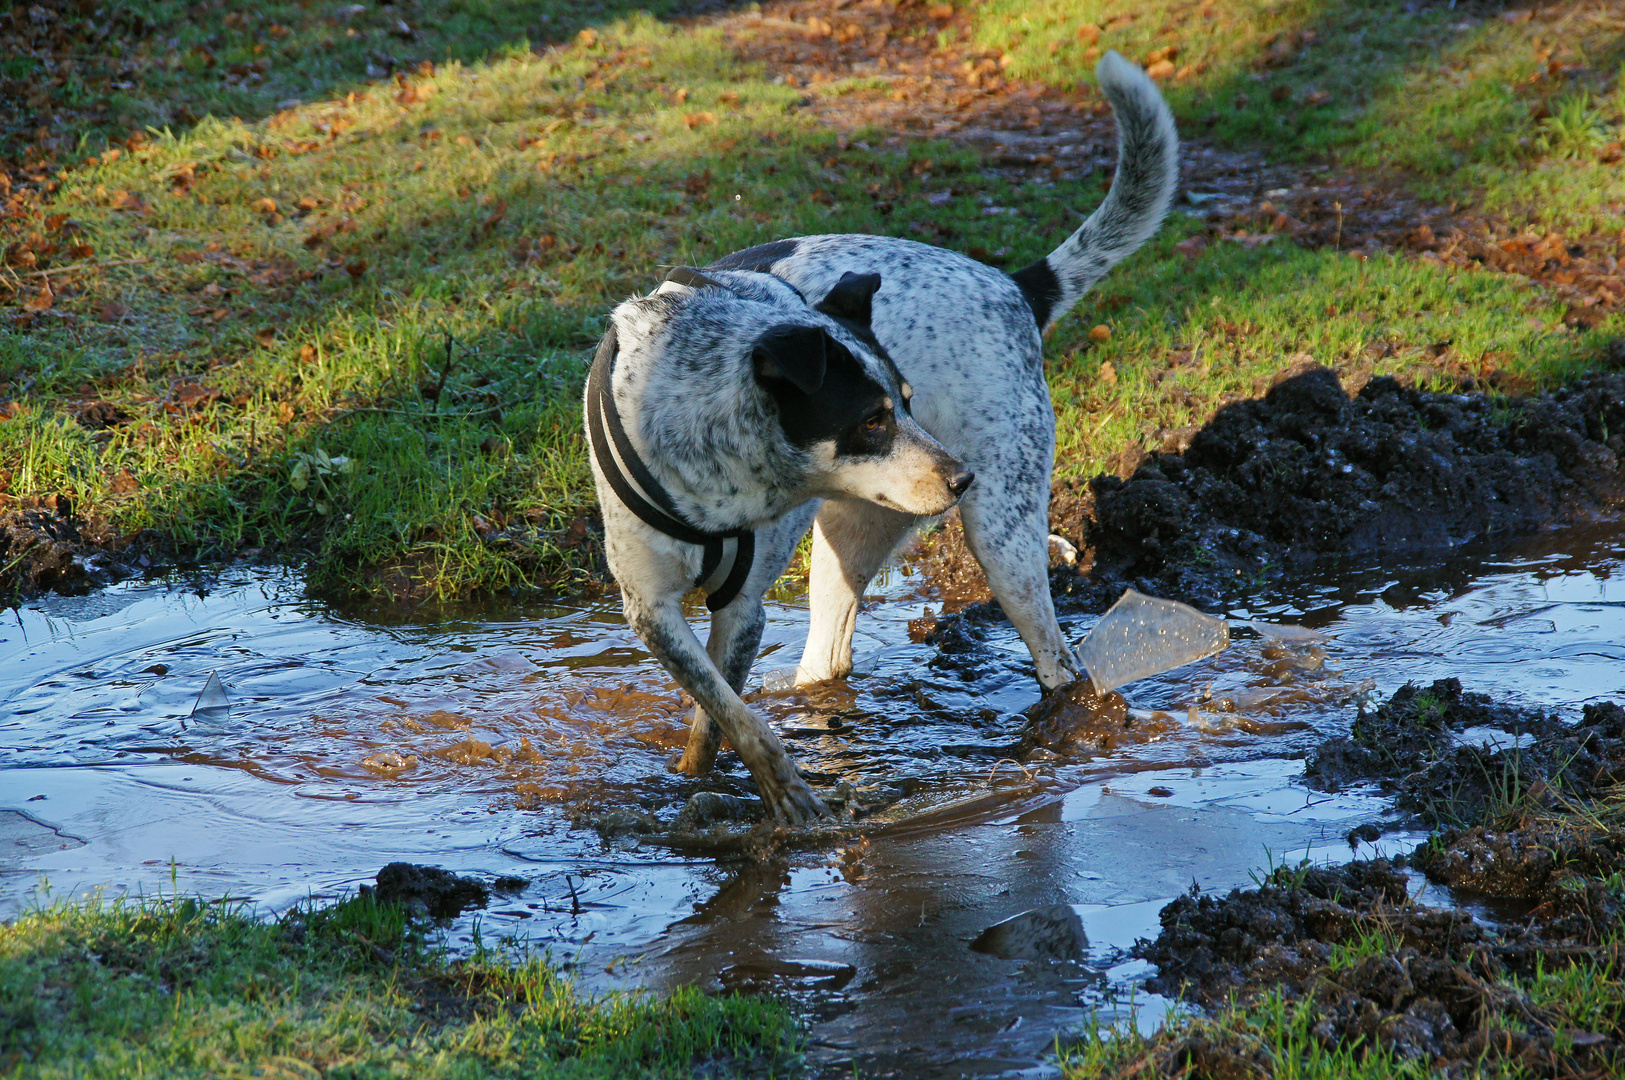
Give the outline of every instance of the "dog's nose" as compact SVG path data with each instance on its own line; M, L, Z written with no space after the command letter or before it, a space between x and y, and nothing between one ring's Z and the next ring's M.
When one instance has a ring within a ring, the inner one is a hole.
M960 497L971 485L975 478L974 472L967 467L963 466L948 480L948 488L956 498Z

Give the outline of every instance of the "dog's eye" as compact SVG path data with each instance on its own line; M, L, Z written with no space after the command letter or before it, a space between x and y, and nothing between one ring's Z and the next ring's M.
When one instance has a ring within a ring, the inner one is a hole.
M886 420L886 413L883 411L879 411L866 418L863 424L865 431L872 432L877 432L884 428Z

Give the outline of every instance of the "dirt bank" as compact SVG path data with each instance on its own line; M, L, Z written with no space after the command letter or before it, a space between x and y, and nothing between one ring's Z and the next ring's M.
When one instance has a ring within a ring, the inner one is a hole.
M1184 446L1145 456L1126 479L1104 475L1091 484L1096 504L1086 537L1094 551L1093 575L1201 602L1331 556L1362 558L1449 549L1470 541L1526 533L1617 511L1625 501L1625 374L1600 372L1553 393L1508 399L1418 391L1387 378L1372 379L1351 396L1328 368L1310 368L1279 381L1263 399L1228 404Z

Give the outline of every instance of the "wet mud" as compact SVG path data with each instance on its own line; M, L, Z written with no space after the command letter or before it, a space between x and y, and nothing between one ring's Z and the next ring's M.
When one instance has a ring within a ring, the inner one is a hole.
M1501 705L1486 695L1464 691L1458 679L1443 679L1426 688L1409 683L1369 713L1361 709L1348 734L1325 741L1307 761L1306 784L1330 792L1361 783L1374 783L1393 796L1397 808L1412 815L1409 824L1437 827L1560 808L1571 800L1593 800L1625 779L1625 710L1609 702L1587 704L1578 723L1564 722L1558 715Z
M1529 979L1542 969L1559 970L1579 952L1597 949L1596 935L1560 918L1525 918L1492 929L1463 908L1434 908L1411 902L1408 876L1385 860L1277 873L1261 888L1232 891L1227 897L1184 897L1161 912L1162 933L1136 950L1159 967L1148 989L1186 995L1212 1009L1253 1004L1272 993L1312 1010L1310 1033L1323 1048L1377 1047L1448 1077L1515 1069L1528 1076L1616 1076L1625 1046L1617 1020L1588 1031L1526 990ZM1273 1063L1256 1039L1213 1025L1159 1046L1155 1055L1200 1077L1274 1075Z
M1351 395L1333 371L1319 367L1288 375L1262 399L1228 404L1179 451L1147 454L1126 479L1107 475L1094 481L1095 513L1087 531L1094 558L1089 583L1074 592L1085 603L1098 603L1095 592L1120 592L1120 583L1214 607L1222 597L1329 558L1353 560L1447 550L1480 539L1514 536L1618 512L1625 500L1625 373L1595 373L1559 391L1517 399L1424 392L1387 378L1372 379Z
M1625 1024L1615 1011L1582 1017L1541 983L1586 958L1598 963L1603 980L1625 925L1625 901L1618 884L1625 857L1616 791L1625 766L1625 710L1614 702L1588 704L1577 721L1500 704L1449 679L1424 689L1409 683L1371 713L1358 716L1350 736L1328 739L1308 761L1307 781L1332 790L1356 782L1375 783L1428 825L1454 820L1409 855L1342 866L1277 865L1256 888L1181 897L1160 912L1161 933L1133 950L1158 968L1147 989L1192 1000L1222 1019L1161 1040L1152 1053L1164 1064L1200 1076L1272 1076L1273 1065L1256 1040L1222 1022L1226 1007L1255 1005L1272 994L1309 1011L1309 1035L1326 1049L1377 1048L1449 1076L1479 1075L1485 1068L1554 1077L1613 1076L1625 1062ZM1446 887L1454 906L1431 906L1418 900L1426 883Z
M400 907L413 916L447 921L470 909L487 907L494 891L499 894L521 892L527 883L523 877L501 876L490 882L473 877L455 874L442 868L393 861L380 869L372 885L362 885L359 891L361 896L370 896L380 905Z
M19 507L0 513L0 605L48 592L76 595L183 561L174 544L153 529L124 534L99 518L75 514L72 499L55 495L26 501ZM200 553L193 552L187 562L196 561ZM215 552L213 558L219 560L225 553Z
M825 798L849 805L862 833L749 848L758 806L748 775L729 752L703 781L667 772L692 708L610 605L496 606L419 621L313 602L293 575L243 567L206 583L128 582L82 596L39 598L0 622L0 768L13 780L0 807L21 842L0 853L0 917L50 894L173 888L248 898L269 910L354 892L388 862L435 867L482 884L509 875L527 883L440 927L453 949L511 934L552 953L586 988L699 986L783 995L808 1016L810 1075L944 1077L1052 1072L1055 1038L1102 1021L1153 1026L1171 1002L1142 985L1156 965L1129 952L1194 880L1220 898L1282 853L1316 863L1408 854L1427 835L1386 810L1394 796L1349 768L1332 791L1304 783L1306 759L1349 732L1374 684L1399 724L1396 688L1451 678L1498 695L1482 713L1465 691L1441 725L1458 744L1528 741L1535 714L1606 732L1617 722L1580 706L1619 694L1625 653L1625 536L1603 527L1564 531L1454 563L1343 571L1284 585L1230 609L1231 647L1182 669L1127 685L1103 704L1062 693L1040 701L1024 645L1001 619L977 623L960 655L914 640L926 617L920 574L888 568L859 621L855 673L842 684L789 691L757 689L801 650L808 613L794 598L775 597L748 698L773 723ZM1575 907L1570 863L1593 883L1614 858L1603 830L1534 833L1507 845L1505 823L1459 821L1433 884L1408 865L1410 887L1508 890L1499 879L1530 880L1543 845L1560 852L1544 882L1516 896L1469 900L1469 916L1520 919L1550 898L1563 899L1573 941L1607 918L1608 895ZM1064 615L1070 641L1093 628L1088 615ZM197 707L217 679L225 704Z

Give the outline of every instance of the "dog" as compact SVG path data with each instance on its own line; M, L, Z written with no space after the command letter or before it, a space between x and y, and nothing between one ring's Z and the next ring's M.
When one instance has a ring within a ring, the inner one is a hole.
M592 365L584 397L587 434L604 523L606 553L630 626L696 702L688 743L676 768L695 776L710 769L724 734L744 761L774 821L799 826L827 814L773 732L739 697L764 632L763 594L785 569L801 537L812 527L809 636L794 680L798 686L843 677L851 672L851 642L859 600L885 559L917 524L959 505L966 540L998 601L1030 650L1043 692L1053 692L1085 674L1057 621L1048 585L1048 502L1056 423L1043 372L1041 335L1113 266L1139 248L1160 227L1178 184L1178 141L1173 119L1154 84L1136 65L1109 51L1095 72L1117 118L1119 151L1114 180L1102 205L1048 257L1011 275L947 250L901 239L862 235L823 235L776 241L732 254L702 269L679 267L651 294L617 305ZM708 593L712 632L703 647L682 613L681 599L696 584Z

